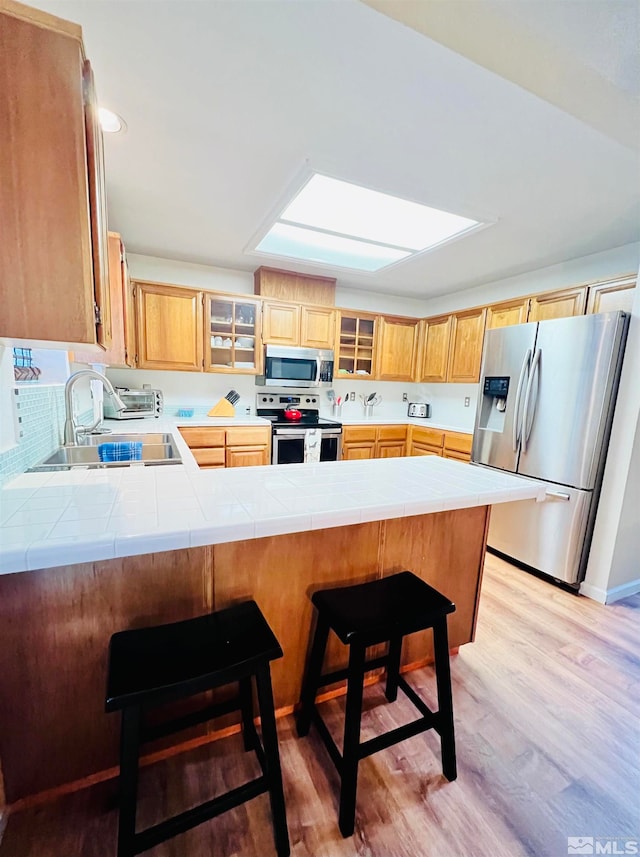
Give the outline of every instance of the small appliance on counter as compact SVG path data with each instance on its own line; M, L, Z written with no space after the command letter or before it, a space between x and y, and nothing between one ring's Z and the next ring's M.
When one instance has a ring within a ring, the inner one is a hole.
M407 410L408 417L421 418L431 418L431 404L412 402L408 404L408 412Z
M139 388L115 387L116 392L126 407L123 411L116 411L110 397L105 397L104 404L104 418L123 420L150 417L159 417L163 410L163 396L162 391L148 387Z

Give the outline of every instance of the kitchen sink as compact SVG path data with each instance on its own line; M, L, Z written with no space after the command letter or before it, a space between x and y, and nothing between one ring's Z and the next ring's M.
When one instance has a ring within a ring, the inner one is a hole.
M42 472L83 468L93 469L135 466L180 464L182 461L172 435L167 433L147 433L145 434L115 434L89 435L82 437L78 446L66 446L60 447L45 459L33 467L27 472ZM103 462L99 459L98 445L104 443L118 443L121 442L142 442L142 460Z

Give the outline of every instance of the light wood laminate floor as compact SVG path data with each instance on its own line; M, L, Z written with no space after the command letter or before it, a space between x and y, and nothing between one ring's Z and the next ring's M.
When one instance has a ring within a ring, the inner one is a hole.
M567 836L640 837L640 594L608 607L568 594L489 555L486 564L476 643L464 646L452 662L459 776L453 784L441 777L438 737L427 732L361 762L355 836L343 841L337 827L337 775L313 729L307 739L296 738L292 717L278 723L292 852L297 857L506 857L567 855ZM0 857L113 857L115 850L114 782L110 782L10 816L0 850ZM145 826L235 785L258 772L252 755L244 754L236 735L148 767L142 770L139 821ZM274 853L267 796L263 796L146 853L153 857L267 857ZM370 737L379 725L391 726L414 718L414 711L400 693L398 702L386 705L379 685L367 689L363 737ZM434 704L431 669L412 672L409 680ZM324 704L338 727L342 700Z

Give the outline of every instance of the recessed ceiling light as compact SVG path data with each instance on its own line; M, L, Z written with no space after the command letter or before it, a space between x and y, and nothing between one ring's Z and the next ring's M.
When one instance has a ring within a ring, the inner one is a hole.
M284 209L254 249L258 253L286 257L334 266L373 272L417 255L453 238L485 225L481 222L319 174L314 172Z
M98 112L100 124L104 133L117 133L125 131L127 126L123 119L116 113L104 107L99 107Z

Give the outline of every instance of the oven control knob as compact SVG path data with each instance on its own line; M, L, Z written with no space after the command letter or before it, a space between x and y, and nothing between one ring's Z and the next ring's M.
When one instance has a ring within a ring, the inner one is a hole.
M269 402L273 402L274 401L273 397L270 397L269 400Z
M307 398L306 401L306 403L310 403L311 401L311 399Z

